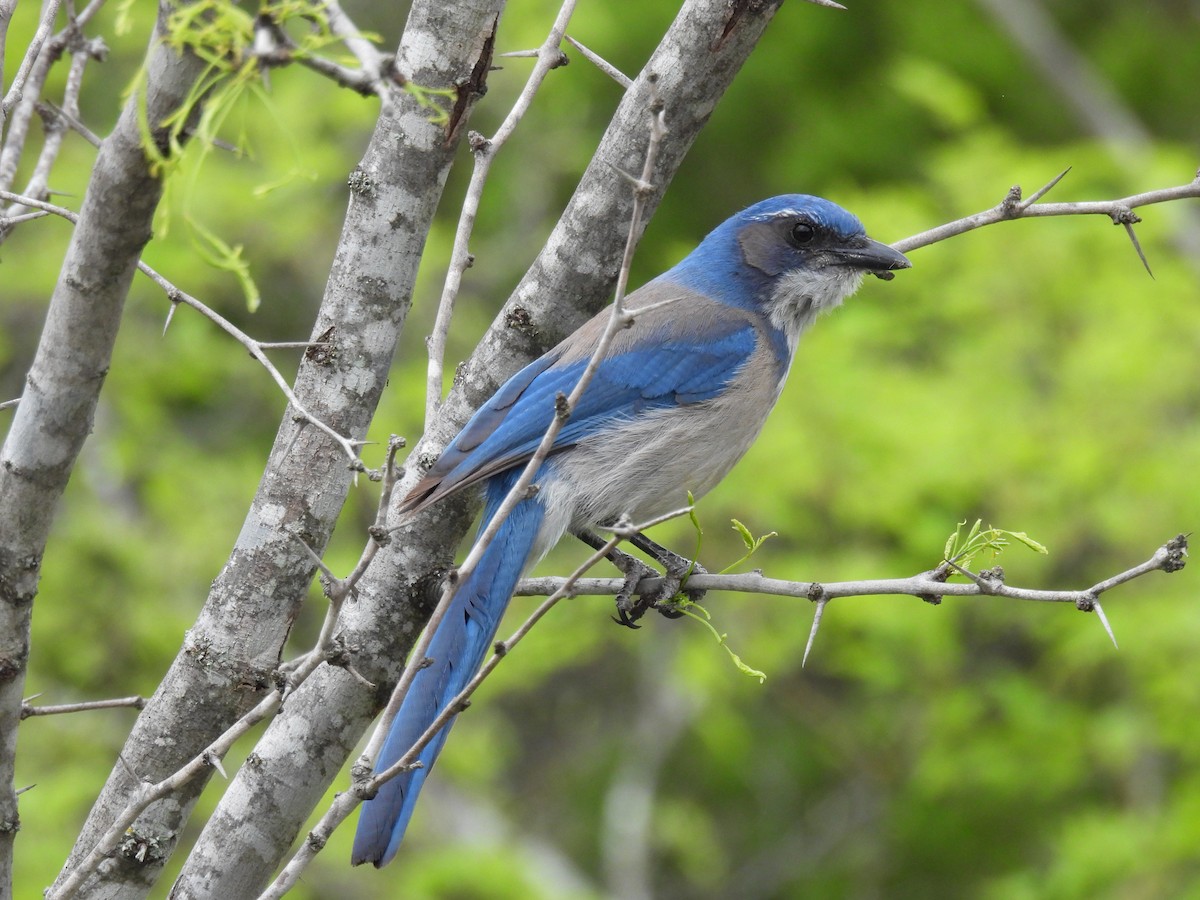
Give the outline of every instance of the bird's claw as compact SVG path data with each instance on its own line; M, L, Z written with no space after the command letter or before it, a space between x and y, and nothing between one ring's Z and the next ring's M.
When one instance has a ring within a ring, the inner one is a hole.
M688 589L683 586L685 579L695 573L705 574L705 570L698 564L679 555L660 547L655 555L664 566L663 581L656 590L635 595L637 587L643 578L657 575L657 571L633 557L626 556L628 566L625 570L625 581L616 599L617 615L613 619L626 627L641 628L635 623L651 608L670 620L683 617L684 611L674 599L682 593L690 603L698 602L704 595L704 590Z
M635 629L641 628L636 623L646 611L643 597L635 598L637 587L644 578L658 575L654 569L631 555L620 553L620 561L613 560L624 572L624 582L620 591L615 598L617 615L613 617L618 624Z
M629 538L632 544L655 559L663 567L662 582L655 591L638 592L643 579L659 577L658 571L639 559L615 548L605 548L605 542L589 530L583 529L574 533L589 546L605 550L605 556L624 573L623 585L615 598L616 612L612 620L623 626L636 629L642 627L636 624L648 610L654 609L667 618L675 619L685 614L682 605L675 600L681 593L690 604L698 602L704 597L704 591L685 587L685 583L692 574L706 574L706 570L697 563L658 544L639 532Z

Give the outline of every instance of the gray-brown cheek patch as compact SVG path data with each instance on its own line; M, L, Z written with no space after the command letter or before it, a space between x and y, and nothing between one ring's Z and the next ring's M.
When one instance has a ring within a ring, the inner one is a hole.
M738 240L746 264L770 276L777 276L785 270L781 256L777 252L779 248L779 239L774 224L770 222L753 222L741 230Z

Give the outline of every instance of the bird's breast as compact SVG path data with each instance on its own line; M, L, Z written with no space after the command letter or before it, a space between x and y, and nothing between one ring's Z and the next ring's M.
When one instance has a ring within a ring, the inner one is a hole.
M625 513L636 523L686 505L689 491L696 499L709 491L733 468L757 437L780 392L787 368L764 340L759 345L720 394L702 402L655 409L633 417L617 420L552 459L553 477L544 479L545 500L550 509L570 509L570 525L575 528L613 521Z

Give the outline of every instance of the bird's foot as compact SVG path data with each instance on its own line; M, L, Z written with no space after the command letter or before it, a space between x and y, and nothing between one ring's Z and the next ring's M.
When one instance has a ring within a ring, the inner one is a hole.
M651 608L665 617L675 619L684 615L680 595L689 603L699 602L704 596L704 590L686 588L686 583L691 574L706 574L706 570L696 562L654 542L639 532L631 538L631 543L651 556L663 566L663 579L657 590L640 594L636 601L630 601L630 595L626 595L626 606L622 606L618 595L618 622L631 627L638 627L634 623ZM654 570L634 559L650 573L655 574Z
M644 596L637 594L637 587L643 579L658 576L658 571L635 557L621 551L614 550L609 559L624 573L624 582L615 599L616 614L613 618L619 624L635 629L640 628L637 622L644 614L649 607L646 603Z
M653 567L633 556L615 548L606 553L607 557L624 575L624 582L616 597L616 615L612 618L620 624L632 628L640 628L637 622L648 611L654 609L667 618L679 618L684 614L678 598L681 593L687 602L696 603L704 596L704 590L686 588L686 580L693 574L706 574L706 570L696 562L656 543L639 532L629 539L632 544L655 559L663 568L661 583L654 591L639 592L638 587L644 579L657 577L661 574ZM576 535L586 543L598 549L604 546L604 541L590 531L579 531Z

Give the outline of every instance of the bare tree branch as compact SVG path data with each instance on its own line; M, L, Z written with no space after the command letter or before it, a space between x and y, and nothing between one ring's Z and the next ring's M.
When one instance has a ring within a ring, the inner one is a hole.
M20 403L0 453L0 658L4 675L0 682L0 823L14 827L0 827L0 890L7 889L11 878L12 835L17 821L16 798L12 791L15 744L28 656L30 616L51 521L82 445L91 429L93 415L110 362L124 301L142 249L150 235L151 220L161 192L161 182L150 170L143 150L139 111L145 111L150 122L160 122L184 102L204 65L193 56L161 47L156 37L152 42L145 90L136 92L125 107L115 130L102 145L62 269L50 302L47 318ZM171 7L164 3L159 14L165 16Z
M43 4L38 28L15 75L8 91L0 103L0 129L2 131L14 106L23 98L26 83L46 41L49 37L62 0L43 0ZM11 18L15 3L0 18L6 31L8 22ZM40 82L36 89L40 91Z
M138 696L127 697L48 706L33 706L31 701L37 697L30 698L22 704L21 715L22 720L32 717L56 715L101 709L122 708L128 708L143 709L145 704L145 698Z
M650 209L777 8L776 2L748 7L734 22L725 0L688 0L640 77L625 97L570 205L538 259L472 359L437 418L409 457L408 485L465 419L471 408L492 392L498 381L549 346L606 303L618 270L630 196L613 168L636 169L643 160L650 75L657 74L673 139L664 145L653 179L657 189L646 205ZM249 883L263 885L265 860L281 860L290 842L273 835L246 841L244 809L273 810L281 836L296 835L374 714L384 705L418 630L429 615L450 551L469 524L469 497L428 512L402 528L378 554L359 586L359 600L344 609L342 635L358 670L379 687L372 692L342 670L324 666L291 697L255 749L260 765L240 769L201 838L212 865L184 876L226 895L245 895ZM308 752L316 763L297 770L293 760Z
M547 37L537 52L537 61L523 89L502 124L490 139L472 133L470 140L474 158L474 168L463 203L446 279L431 335L427 338L428 358L425 416L426 423L431 422L440 406L443 389L443 375L445 348L455 301L459 291L463 274L472 262L469 245L485 183L496 155L511 136L531 105L534 97L548 73L562 63L561 43L575 6L574 0L566 0L562 5Z
M1065 171L1027 200L1023 201L1020 186L1014 186L1002 201L994 207L934 228L893 243L894 248L904 253L987 225L1023 218L1081 215L1103 215L1109 217L1115 225L1131 225L1141 221L1132 211L1143 206L1186 199L1200 198L1200 173L1189 183L1173 187L1149 191L1114 200L1049 203L1033 203L1063 178Z
M244 347L253 358L263 366L294 409L296 418L309 423L338 443L355 472L363 468L358 456L358 449L365 441L347 439L310 412L296 395L284 377L266 355L264 350L274 348L292 348L309 350L325 346L321 341L263 343L252 338L224 317L193 296L177 287L145 262L138 261L138 268L162 289L172 304L168 319L168 323L177 303L181 303L195 310L214 323ZM26 196L0 190L0 199L11 200L17 205L33 207L43 214L53 213L76 224L78 216L67 209Z
M361 439L374 415L411 302L412 288L427 232L459 140L475 100L484 92L501 0L418 1L412 6L397 55L397 67L415 82L430 88L454 90L459 99L447 125L435 125L413 96L397 91L394 102L384 103L369 149L350 177L350 206L321 308L311 335L327 348L306 354L294 389L309 409L345 436ZM305 547L322 554L352 480L343 459L328 437L289 419L282 423L260 488L228 565L223 569L192 632L219 648L220 669L195 665L189 652L181 655L166 677L159 710L147 709L131 739L140 754L149 755L156 735L167 726L188 755L153 753L159 777L171 772L212 738L196 719L194 696L186 704L174 699L200 690L203 717L223 728L246 708L245 670L257 672L278 659L316 566ZM223 833L230 814L224 807L208 822L180 875L175 892L244 897L270 876L262 860L283 853L294 832L285 821L255 832L273 846L265 850L242 831ZM199 780L185 788L181 815L153 806L145 815L166 816L161 829L175 835L202 785ZM304 794L275 782L282 795L271 816L284 820L310 812L316 800L302 813L295 809ZM116 768L109 780L114 801L130 788L126 773ZM281 761L262 746L256 752L265 776ZM375 677L337 669L360 692ZM315 777L321 777L337 754L316 753ZM227 686L224 691L211 691L214 680ZM335 717L335 709L327 705L321 715ZM293 695L283 709L291 710L299 695Z
M335 0L325 0L321 5L324 9L330 30L359 61L361 68L354 69L317 55L302 51L288 33L272 19L268 9L260 12L255 22L255 43L253 51L261 66L269 67L280 66L295 62L343 86L366 96L377 95L386 103L392 101L392 89L405 81L394 68L394 60L381 54L368 39L364 37Z
M992 596L1029 602L1070 603L1087 612L1098 596L1114 588L1154 571L1171 573L1182 569L1186 561L1188 542L1186 535L1179 535L1158 548L1146 561L1084 589L1074 590L1043 590L1009 586L999 579L980 574L978 582L965 583L940 581L932 570L905 578L860 580L841 582L797 582L770 578L757 571L743 574L695 574L687 580L688 587L708 592L725 591L829 601L847 597L899 595L927 598L931 596L975 597ZM613 596L621 589L623 579L614 578L580 578L573 583L572 596L594 595ZM560 589L565 580L557 575L520 580L515 596L545 596ZM649 577L638 583L637 593L651 594L663 585L663 577Z

